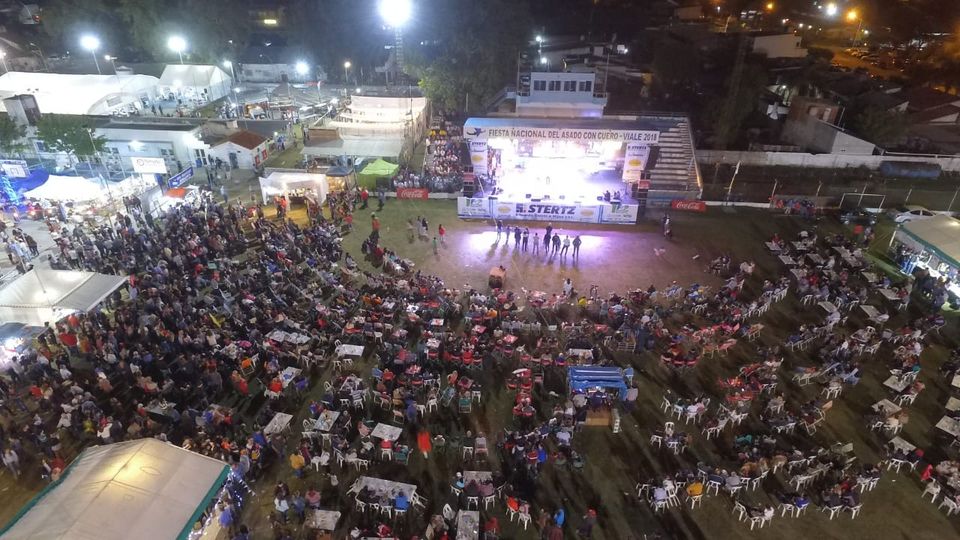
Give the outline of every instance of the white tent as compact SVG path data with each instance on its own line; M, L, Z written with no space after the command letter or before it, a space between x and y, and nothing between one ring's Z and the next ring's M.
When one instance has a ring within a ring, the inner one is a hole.
M26 198L84 202L99 198L103 193L103 187L99 180L88 179L80 176L64 176L50 175L46 182L34 189L23 194Z
M126 277L89 272L52 270L41 268L35 268L0 289L0 321L21 323L38 327L48 322L54 322L74 311L89 311L125 283Z
M140 106L140 99L151 99L155 98L158 78L145 75L85 75L27 72L8 72L0 77L0 99L22 94L34 95L41 113L87 115L101 115L124 109L131 105ZM0 109L4 109L0 102Z
M214 101L223 97L229 93L233 82L231 77L217 65L198 65L170 64L165 67L159 81L160 91L194 99L203 99L207 101Z
M318 205L322 204L326 199L329 189L325 174L298 172L273 172L266 178L260 177L260 185L263 202L267 204L271 197L284 194L288 195L295 190L307 190Z
M928 251L935 255L942 261L954 267L960 268L960 221L947 215L938 215L929 219L915 220L904 224L896 234L897 239L920 251Z
M59 539L82 540L165 540L186 538L195 523L222 486L230 469L225 463L151 438L88 448L65 470L59 481L50 485L28 504L0 533L0 538L7 540L50 540Z

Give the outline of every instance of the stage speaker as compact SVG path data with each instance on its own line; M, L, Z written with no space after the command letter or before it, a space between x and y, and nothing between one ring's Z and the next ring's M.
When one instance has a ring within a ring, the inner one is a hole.
M551 196L549 195L544 195L543 198L543 200L550 200L551 198Z
M532 195L528 193L524 195L526 199L531 199Z
M532 197L531 202L541 202L541 199L539 198L533 198Z
M566 198L566 196L562 194L559 197L560 200L565 200Z

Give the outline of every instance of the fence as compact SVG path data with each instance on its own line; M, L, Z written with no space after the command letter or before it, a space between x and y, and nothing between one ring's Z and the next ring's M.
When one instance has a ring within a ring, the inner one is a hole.
M882 162L891 160L911 162L938 163L944 171L960 172L960 156L938 155L925 155L888 153L884 155L813 154L798 152L718 151L697 149L696 153L698 162L703 165L732 164L740 163L744 166L782 166L833 169L858 168L877 169Z

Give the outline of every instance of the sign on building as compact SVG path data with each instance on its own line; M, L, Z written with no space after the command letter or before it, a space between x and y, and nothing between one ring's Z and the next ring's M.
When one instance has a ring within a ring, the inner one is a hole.
M167 174L168 172L165 160L163 158L153 157L132 157L132 162L133 168L135 172L143 174Z
M168 187L173 188L180 187L184 183L194 176L194 170L192 166L190 166L173 176L168 180Z
M29 167L26 161L22 160L0 160L0 170L2 170L5 175L11 178L25 178L29 176Z

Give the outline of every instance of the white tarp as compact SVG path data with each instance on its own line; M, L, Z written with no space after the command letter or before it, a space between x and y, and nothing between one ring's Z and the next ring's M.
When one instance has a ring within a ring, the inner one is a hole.
M382 139L369 138L365 139L338 139L316 143L304 147L300 153L309 158L320 157L338 157L342 156L355 157L382 158L396 162L400 154L403 143L401 139Z
M152 99L155 95L159 80L155 77L144 75L85 75L30 72L8 72L0 77L0 99L22 94L29 94L35 96L40 112L46 114L74 114L81 115L108 114L112 111L123 108L130 104L139 103L141 97ZM0 101L0 109L4 109Z
M47 322L55 322L73 311L89 311L125 283L126 277L89 272L54 270L42 268L35 268L0 289L0 321L9 322L18 322L33 326L41 326Z
M272 172L267 178L261 177L259 181L263 203L268 204L270 198L277 195L287 194L294 190L303 189L312 191L318 204L325 202L329 190L326 175L315 173L283 172Z
M228 94L233 82L231 77L217 65L207 65L169 64L164 69L159 81L159 86L165 91L177 92L187 90L196 97L200 97L206 89L209 93L206 98L212 101L220 98Z
M84 202L99 198L103 192L103 187L100 181L77 176L64 176L50 175L47 181L40 186L23 194L26 198Z
M199 517L198 510L205 508L225 480L228 469L226 463L150 438L88 448L66 470L59 483L52 486L27 510L1 532L0 537L5 540L50 540L59 539L82 540L167 540L181 538L185 529Z
M925 248L930 249L946 262L954 266L960 266L960 220L946 215L938 215L928 219L914 220L904 224L898 234L904 234L917 241Z

